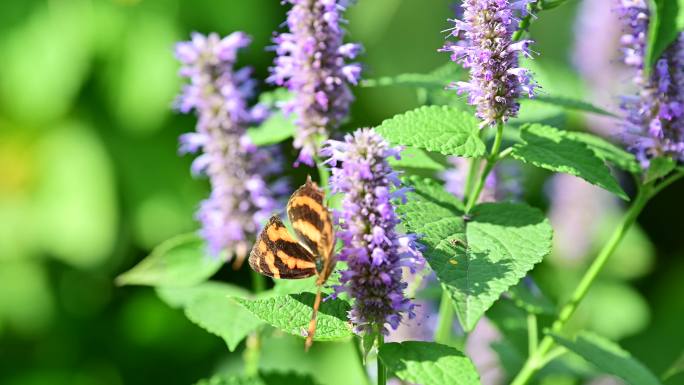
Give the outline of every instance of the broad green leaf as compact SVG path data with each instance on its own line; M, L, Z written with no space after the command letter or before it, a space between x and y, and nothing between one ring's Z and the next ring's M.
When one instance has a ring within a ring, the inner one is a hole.
M649 183L658 179L664 177L674 170L676 166L676 162L671 158L659 157L650 160L649 168L647 169L644 180L644 183Z
M198 298L207 295L217 295L247 297L250 295L249 291L238 286L215 281L206 281L193 286L178 287L160 286L155 288L157 295L169 306L173 308L185 308Z
M314 385L319 384L311 376L293 372L262 372L257 376L243 376L228 374L223 375L219 374L207 379L201 380L194 385L292 385Z
M531 100L560 107L567 110L573 110L582 112L586 112L613 117L617 117L615 114L596 106L583 100L559 96L548 96L540 95Z
M597 156L603 160L624 170L633 173L637 173L641 172L641 168L635 156L612 143L602 138L592 134L581 132L566 131L565 134L569 137L577 140L585 144Z
M386 120L376 129L384 138L394 144L404 145L441 153L445 155L451 155L469 157L477 157L485 154L485 145L479 136L480 129L478 120L471 114L452 107L442 106L424 106Z
M121 285L177 286L191 286L204 281L216 273L223 264L223 260L219 257L211 257L206 251L206 245L195 233L191 233L178 236L166 241L154 249L151 254L129 270L116 278L116 284Z
M242 288L233 285L217 282L205 282L196 286L186 287L157 287L157 294L172 307L183 307L187 317L194 323L211 333L223 338L230 351L234 351L238 344L251 332L264 323L243 307L236 303L230 297L238 296L243 298L249 296L249 292Z
M548 170L574 175L617 195L623 199L628 200L627 196L601 158L588 148L586 144L572 136L568 135L564 132L553 127L536 124L525 125L521 130L521 137L523 143L516 144L513 148L512 156L517 159Z
M203 379L195 383L195 385L267 385L263 380L257 377L248 376L230 375L216 375L212 377L207 379Z
M308 292L315 293L317 289L316 283L317 277L309 277L311 278L287 280L283 279L274 279L274 285L273 292L280 295L295 294L304 292Z
M287 101L293 98L293 93L286 88L280 87L270 91L264 92L259 95L259 103L267 106L273 108L278 108L277 104L280 102Z
M648 40L645 62L647 69L652 68L666 49L674 42L678 35L684 28L684 0L649 0L650 15L649 30L647 34Z
M315 294L306 292L301 294L278 296L254 300L236 298L234 299L258 317L276 328L297 336L305 336L310 321ZM321 303L318 315L317 327L314 340L321 341L339 340L353 335L351 326L347 319L347 313L350 309L350 305L346 301L339 299L331 299Z
M565 347L571 351L579 355L602 371L620 377L628 383L635 385L661 385L660 381L645 366L635 359L618 345L604 338L594 334L586 332L582 332L572 341L559 336L551 335L557 343Z
M569 0L541 0L539 6L540 10L549 10L557 7L563 4Z
M526 282L527 278L525 280L514 286L509 289L508 292L514 304L528 313L537 314L542 314L551 315L555 314L556 309L553 303L535 286L531 283Z
M473 385L480 384L479 376L471 360L458 350L452 347L432 342L412 341L407 341L400 343L389 343L382 346L379 351L379 358L384 363L388 370L402 380L411 383L419 383L423 385Z
M682 352L678 358L666 371L662 376L662 380L666 381L670 378L675 376L681 373L684 373L684 351L682 351Z
M447 167L447 161L445 156L437 153L431 153L417 148L407 147L401 153L401 159L390 158L389 161L393 168L400 168L406 170L413 170L418 169L432 171L444 171Z
M423 253L443 286L450 294L460 321L466 331L472 330L485 311L508 289L519 282L551 249L552 229L540 211L522 204L504 203L489 203L477 205L465 221L461 202L446 191L434 181L412 178L407 183L414 188L409 194L407 203L397 208L410 232L420 235L419 241L427 247Z
M253 143L258 146L265 146L279 143L293 136L295 131L294 117L286 117L280 112L275 112L258 127L252 127L247 130L247 134Z
M266 385L315 385L319 384L313 377L301 373L291 372L278 372L273 371L269 372L261 372L259 375Z
M273 111L271 115L262 123L258 126L248 128L247 134L255 145L260 146L265 146L279 143L292 137L296 129L294 124L295 116L287 116L282 113L279 103L285 102L293 98L293 94L285 88L277 88L272 91L261 93L259 97L259 103Z

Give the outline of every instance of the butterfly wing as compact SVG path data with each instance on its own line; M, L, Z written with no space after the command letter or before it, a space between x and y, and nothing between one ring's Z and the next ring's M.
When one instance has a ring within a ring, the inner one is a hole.
M316 257L323 260L323 269L320 273L322 281L325 281L330 273L334 264L333 255L333 250L335 239L333 228L332 216L324 203L325 194L317 185L308 178L306 184L299 188L291 197L287 206L287 213L296 235L299 240L313 252Z
M249 256L249 263L252 269L261 274L278 279L298 279L310 277L317 274L315 258L311 252L297 242L277 216L272 216L267 224L260 234Z

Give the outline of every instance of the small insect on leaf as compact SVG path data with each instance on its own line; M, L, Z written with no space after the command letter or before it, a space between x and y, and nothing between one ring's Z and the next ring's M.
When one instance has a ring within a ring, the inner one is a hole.
M450 240L451 245L456 247L457 246L461 246L467 249L468 247L468 246L467 242L461 239L455 238Z

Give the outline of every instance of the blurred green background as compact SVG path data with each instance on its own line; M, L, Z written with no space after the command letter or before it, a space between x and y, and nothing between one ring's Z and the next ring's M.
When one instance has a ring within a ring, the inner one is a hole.
M149 288L114 287L113 278L139 261L158 243L174 235L196 229L193 212L208 190L207 182L190 178L190 158L176 156L177 135L193 128L194 118L175 114L170 107L180 85L172 52L175 41L187 38L191 31L227 33L242 29L254 37L253 45L241 57L243 64L253 65L260 80L266 77L273 53L263 50L284 19L284 9L277 0L26 0L0 2L0 384L189 384L216 371L239 367L240 353L229 354L223 342L190 323L179 310L168 309ZM651 202L640 220L641 229L630 236L613 266L589 298L579 321L616 339L659 374L681 353L684 345L684 245L682 229L684 183L679 183ZM448 17L454 17L450 0L362 0L348 12L350 39L364 43L367 52L363 59L367 77L431 71L449 59L436 51L443 42ZM533 29L539 65L555 74L564 73L559 92L583 93L571 68L570 52L574 37L575 2L542 15ZM327 344L314 356L300 356L300 341L283 338L274 340L261 357L264 368L287 368L286 354L294 354L301 371L312 372L322 384L348 384L361 370L347 378L329 374L350 363L348 345ZM418 104L415 92L409 88L356 89L357 99L349 127L370 126ZM551 258L534 273L543 289L555 298L564 296L576 281L583 265L566 265ZM547 174L528 170L525 195L535 206L549 207ZM243 272L221 271L222 278L246 283ZM594 237L603 238L615 220L608 218ZM572 118L571 123L581 128L583 120Z

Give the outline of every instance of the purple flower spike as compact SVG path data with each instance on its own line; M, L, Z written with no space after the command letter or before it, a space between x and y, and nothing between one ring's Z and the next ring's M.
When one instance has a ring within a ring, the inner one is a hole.
M401 190L393 190L400 186L399 179L388 163L388 158L399 156L400 149L390 147L388 143L371 129L362 129L346 136L344 141L328 141L321 153L331 158L332 172L330 183L332 193L343 193L342 212L336 214L341 230L338 235L345 245L339 255L340 260L347 262L348 270L341 272L341 285L337 291L345 291L355 300L350 316L357 333L369 333L378 330L385 334L389 332L386 323L393 329L397 329L404 313L411 319L415 316L412 302L402 294L407 285L402 280L402 267L408 267L413 271L423 265L423 259L411 235L400 236L395 228L400 222L391 200L404 198Z
M680 161L684 161L684 34L680 34L658 60L650 75L646 76L645 68L646 34L649 27L650 13L645 0L620 0L618 4L618 13L623 21L624 33L621 39L625 64L636 69L634 80L639 92L632 96L623 97L621 106L625 114L625 136L630 146L644 167L648 167L650 158L661 156L670 156Z
M251 245L251 238L259 229L262 223L277 207L277 203L266 187L265 177L278 171L272 167L264 169L264 164L278 164L271 159L275 155L266 150L258 149L251 143L246 135L247 126L264 118L263 108L250 108L247 100L253 96L255 82L250 78L251 70L247 68L234 70L238 51L251 43L249 37L240 31L221 38L213 32L207 36L194 32L191 41L177 43L176 56L182 64L180 75L189 79L177 101L177 108L184 114L194 110L198 118L196 132L180 135L180 153L203 152L193 161L192 169L194 174L205 174L209 177L212 189L210 197L201 203L197 216L202 224L201 235L206 239L210 253L215 256L226 250L229 259L236 255L238 264L246 256Z
M355 85L360 81L361 68L359 64L346 62L357 57L361 50L361 46L357 44L343 43L344 31L340 25L344 20L341 15L348 1L342 0L283 0L292 4L287 19L288 31L279 35L274 39L277 56L268 81L279 86L285 86L295 94L294 99L282 108L295 114L298 128L294 141L294 147L301 150L296 164L303 163L313 166L320 142L328 137L330 131L336 129L347 116L353 96L348 85Z
M459 42L449 42L439 51L450 52L452 60L470 70L470 82L456 82L449 86L461 93L468 93L469 104L477 106L477 115L482 121L482 126L493 125L500 121L504 122L517 115L520 107L517 99L522 96L533 97L537 85L533 80L529 70L519 67L519 55L531 57L529 46L533 41L527 40L513 42L512 36L518 26L513 11L523 9L529 1L487 0L464 0L463 6L464 12L463 20L451 20L454 24L449 36L457 38Z

